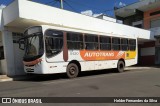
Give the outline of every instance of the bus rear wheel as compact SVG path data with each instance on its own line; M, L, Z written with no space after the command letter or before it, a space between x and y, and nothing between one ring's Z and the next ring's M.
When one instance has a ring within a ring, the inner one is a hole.
M67 71L66 69L67 73L67 76L70 78L76 78L77 77L79 73L79 69L77 65L73 63L70 63L67 67Z
M117 65L117 71L120 73L124 72L125 64L123 61L119 61Z

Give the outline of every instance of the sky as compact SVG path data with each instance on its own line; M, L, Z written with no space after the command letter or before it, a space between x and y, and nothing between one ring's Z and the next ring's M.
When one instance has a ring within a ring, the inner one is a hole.
M114 6L118 7L122 7L136 2L140 0L64 0L64 9L67 10L80 13L91 16L96 16L100 14L105 14L109 16L114 16ZM60 6L60 2L57 1L59 0L31 0L33 1L45 4L59 8ZM0 8L2 8L11 3L14 0L0 0Z

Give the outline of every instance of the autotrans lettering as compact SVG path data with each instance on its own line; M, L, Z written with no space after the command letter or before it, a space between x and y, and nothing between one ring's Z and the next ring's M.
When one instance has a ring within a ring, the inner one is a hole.
M80 54L83 60L114 60L122 58L124 59L125 57L125 52L121 51L91 51L83 50L79 52L81 53Z
M89 53L91 52L86 52L84 56L85 57L96 57L94 56L99 57L104 56L104 57L108 56L112 56L113 58L114 54L112 51L112 53L110 52L111 53L103 52L95 52Z

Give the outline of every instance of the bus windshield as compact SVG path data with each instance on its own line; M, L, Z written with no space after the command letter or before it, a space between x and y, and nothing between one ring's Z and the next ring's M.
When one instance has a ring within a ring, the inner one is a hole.
M42 32L41 27L35 27L31 28L26 31L25 31L24 35L25 34L24 42L26 43L24 43L25 47L25 52L24 61L32 61L39 58L43 55L44 51L43 42L43 36Z

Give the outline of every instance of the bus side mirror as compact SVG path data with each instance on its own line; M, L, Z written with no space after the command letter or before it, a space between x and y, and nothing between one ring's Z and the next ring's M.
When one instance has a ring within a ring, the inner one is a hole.
M20 38L22 39L19 39L19 49L24 50L25 48L24 42L24 38Z

